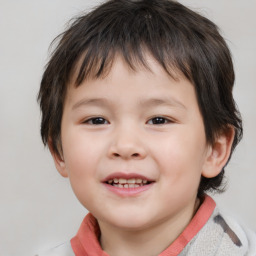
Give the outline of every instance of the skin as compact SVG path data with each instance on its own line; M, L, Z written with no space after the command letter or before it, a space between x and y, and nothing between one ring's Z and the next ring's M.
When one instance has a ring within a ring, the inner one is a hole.
M177 73L177 80L172 78L148 55L148 61L151 71L139 66L136 72L130 70L121 58L116 58L109 74L102 79L87 79L76 89L72 78L66 97L61 127L62 156L52 152L57 169L64 177L68 177L78 200L97 218L101 231L100 243L103 249L111 256L142 255L158 255L174 241L189 223L198 206L197 192L201 175L208 177L213 177L217 175L225 164L228 158L234 134L233 128L228 132L221 134L213 145L209 145L206 141L203 120L198 105L193 84ZM102 181L108 176L117 172L126 174L135 173L154 181L149 189L132 196L121 196L107 189Z

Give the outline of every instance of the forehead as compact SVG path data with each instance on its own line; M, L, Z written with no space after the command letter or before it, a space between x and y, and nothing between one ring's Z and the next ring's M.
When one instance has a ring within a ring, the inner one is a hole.
M71 70L68 83L68 87L77 87L85 81L101 80L107 78L120 71L121 67L126 69L130 74L131 76L137 73L147 73L147 76L158 75L165 73L169 78L177 81L180 79L187 79L183 73L175 66L171 62L169 66L165 65L167 64L160 63L146 50L144 50L140 60L137 55L130 59L126 59L121 53L114 53L112 57L107 61L103 65L100 60L102 58L99 56L95 59L91 60L90 66L85 66L86 53L82 54Z
M194 86L177 70L172 71L172 76L165 71L162 67L155 59L148 55L146 59L148 66L138 65L135 71L126 63L122 57L118 56L116 57L107 73L99 78L91 77L84 79L80 85L76 86L75 82L79 66L74 73L69 85L66 99L73 102L74 106L79 106L81 102L84 103L86 102L92 104L106 103L107 101L114 102L121 104L125 102L135 100L138 102L151 103L151 105L160 105L165 102L171 105L182 106L197 103L195 95Z

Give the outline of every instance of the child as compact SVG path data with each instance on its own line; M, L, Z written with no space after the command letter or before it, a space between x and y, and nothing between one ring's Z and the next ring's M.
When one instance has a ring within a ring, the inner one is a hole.
M223 192L224 169L231 155L242 136L242 122L232 95L234 80L234 73L230 52L217 27L212 22L175 1L167 0L111 0L101 5L91 12L75 20L68 30L61 34L60 41L51 58L44 73L38 98L40 103L42 114L41 134L44 143L49 146L57 169L62 176L68 177L75 194L80 202L90 212L85 218L76 236L69 242L49 251L46 255L74 255L79 256L90 255L131 256L212 255L225 256L256 255L255 243L256 235L242 228L235 222L224 217L217 208L214 201L206 192L211 191Z

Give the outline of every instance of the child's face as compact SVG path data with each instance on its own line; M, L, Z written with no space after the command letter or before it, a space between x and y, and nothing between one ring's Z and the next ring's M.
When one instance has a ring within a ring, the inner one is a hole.
M194 88L189 81L181 77L176 81L169 76L153 59L149 58L151 72L141 67L137 72L130 71L121 59L117 57L110 72L105 78L85 81L77 88L71 86L67 93L61 127L61 134L63 154L63 160L56 165L63 176L68 176L75 194L82 204L98 219L99 223L121 228L136 229L141 229L162 223L171 221L182 222L192 214L194 207L201 175L204 171L210 149L206 141L203 121L198 106ZM118 188L106 182L115 178L122 183L134 182L133 177L140 187L130 188ZM141 186L141 179L151 183ZM124 181L119 179L131 179Z

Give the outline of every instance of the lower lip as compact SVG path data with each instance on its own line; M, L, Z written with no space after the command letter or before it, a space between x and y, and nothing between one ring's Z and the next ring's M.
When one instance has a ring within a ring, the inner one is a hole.
M152 181L152 183L138 187L134 188L121 188L110 185L109 184L103 183L107 189L116 194L119 196L127 197L136 196L148 190L152 187L154 183Z

